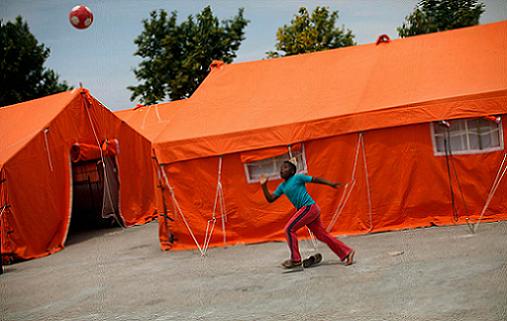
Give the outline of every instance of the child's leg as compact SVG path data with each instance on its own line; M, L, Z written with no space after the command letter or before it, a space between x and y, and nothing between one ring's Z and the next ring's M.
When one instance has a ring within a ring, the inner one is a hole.
M325 230L320 221L320 217L317 217L314 221L307 225L308 227L316 237L320 241L328 245L329 247L342 261L346 259L348 255L352 252L352 249L339 240L334 237L329 233Z
M293 215L285 227L286 236L287 240L291 253L291 260L294 262L301 262L301 256L299 250L298 242L296 234L297 230L298 230L306 225L310 222L314 221L317 216L318 218L319 212L318 207L311 205L312 206L307 206L300 209Z

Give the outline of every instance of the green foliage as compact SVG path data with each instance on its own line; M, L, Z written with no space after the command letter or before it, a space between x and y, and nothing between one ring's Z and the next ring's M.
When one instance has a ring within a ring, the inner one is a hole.
M411 14L405 18L405 21L402 26L397 28L400 37L405 37L459 28L475 25L479 24L479 19L484 10L484 4L480 3L476 0L421 0Z
M59 83L58 76L53 70L43 67L44 62L50 56L50 49L39 43L29 29L28 25L19 15L14 22L3 23L0 19L0 34L1 50L0 71L2 88L0 92L0 106L5 106L28 100L71 89L66 82Z
M354 36L350 30L334 27L338 17L338 11L331 12L327 7L316 7L311 16L305 7L301 7L290 24L279 28L277 32L277 42L275 46L276 51L267 52L268 57L275 57L292 55L348 46L355 45Z
M138 48L134 54L144 59L134 71L137 80L143 83L127 88L132 91L131 101L139 97L143 104L153 104L168 98L175 100L189 97L208 74L210 65L213 60L221 60L229 64L236 57L236 53L244 37L244 29L248 22L243 16L243 9L239 9L238 15L229 20L220 21L213 14L211 8L208 6L194 18L190 16L180 24L177 23L177 12L172 12L169 16L165 10L151 12L149 19L143 21L144 30L134 41Z

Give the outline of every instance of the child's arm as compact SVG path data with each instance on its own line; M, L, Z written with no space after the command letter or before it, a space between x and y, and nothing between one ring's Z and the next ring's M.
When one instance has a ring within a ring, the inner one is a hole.
M267 179L265 176L261 176L260 181L261 186L265 197L268 202L271 203L275 201L280 197L276 195L270 193L267 186Z
M335 188L339 187L343 185L341 182L332 182L327 180L323 178L316 177L312 177L312 181L310 182L314 183L326 185L331 187Z

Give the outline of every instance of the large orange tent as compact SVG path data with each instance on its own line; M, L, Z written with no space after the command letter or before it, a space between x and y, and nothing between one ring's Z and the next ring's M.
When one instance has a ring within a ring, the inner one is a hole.
M172 222L160 219L160 240L163 249L200 248L202 252L209 246L284 239L283 227L290 214L290 205L285 199L271 205L264 201L258 182L261 172L272 176L271 190L281 181L276 178L277 165L291 153L299 157L302 170L310 174L348 183L346 187L338 191L310 184L309 192L321 206L323 223L334 233L352 234L445 224L499 220L507 219L506 185L501 180L503 170L505 126L501 116L507 113L507 21L468 28L283 58L225 65L216 62L208 76L182 109L172 110L169 124L157 128L151 138L162 180L167 188L166 197L172 200Z
M112 216L125 227L144 223L153 218L155 209L154 186L149 178L153 175L150 158L138 157L150 153L150 142L114 115L84 89L74 90L0 108L0 181L1 247L4 258L29 259L54 253L64 247L71 219L73 199L79 196L72 190L77 180L85 176L87 180L100 175L104 181L102 215ZM79 165L91 162L94 171L86 172L86 168ZM95 164L101 164L102 171Z

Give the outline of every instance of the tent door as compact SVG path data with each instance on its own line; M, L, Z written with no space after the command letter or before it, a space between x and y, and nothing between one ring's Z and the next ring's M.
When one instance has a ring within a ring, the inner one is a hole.
M113 218L118 225L124 226L120 215L119 214L119 187L118 170L116 165L116 161L114 156L104 157L105 165L106 165L102 172L106 174L103 177L103 184L104 188L103 195L103 201L102 214L101 212L103 218Z
M119 212L118 200L119 202L119 182L115 156L104 157L105 167L102 164L101 159L80 161L72 164L73 192L73 199L70 231L77 231L124 225Z

